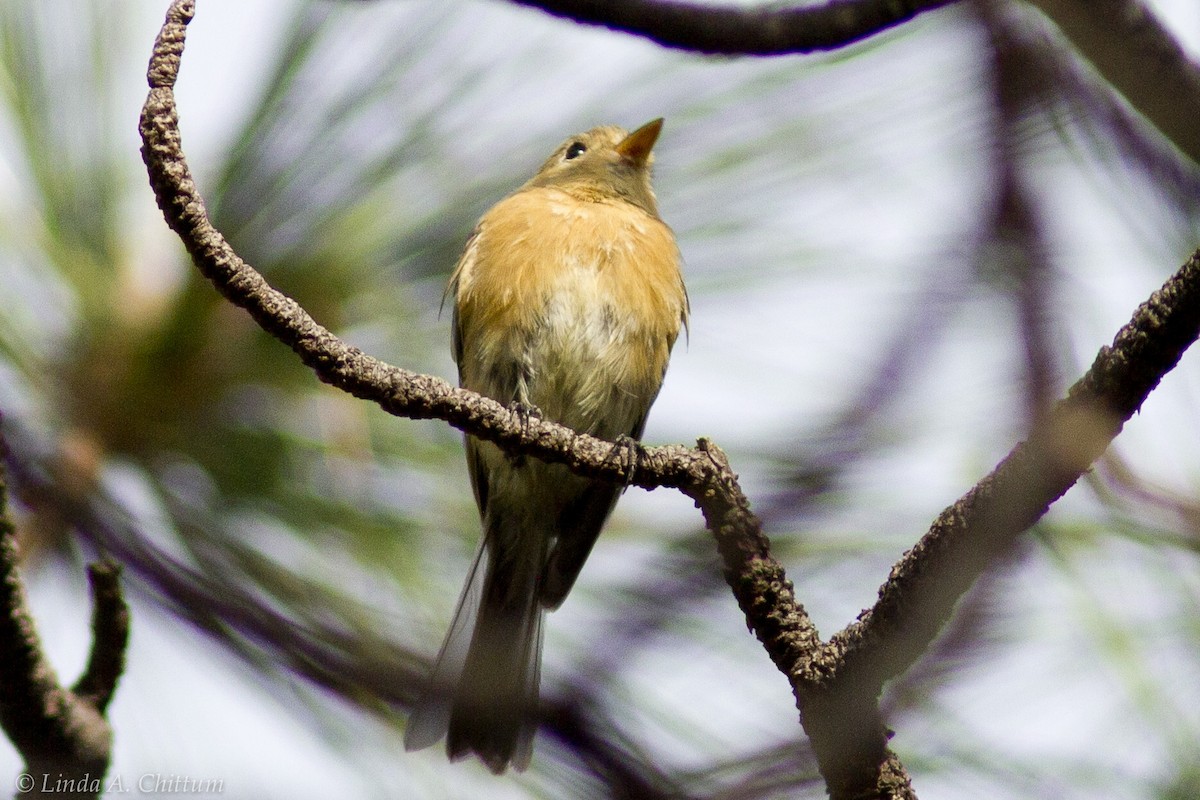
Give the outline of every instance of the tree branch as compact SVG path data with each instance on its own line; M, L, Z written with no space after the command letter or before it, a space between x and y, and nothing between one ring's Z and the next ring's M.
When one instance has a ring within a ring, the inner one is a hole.
M383 363L346 344L316 322L294 300L271 287L261 275L241 259L211 225L181 150L172 86L177 74L185 27L194 12L194 0L175 0L158 40L149 71L151 90L142 114L143 155L157 199L169 225L179 234L200 271L232 302L248 311L264 329L288 346L325 382L376 404L392 415L416 419L436 418L478 438L497 443L508 452L532 455L548 462L565 464L579 475L654 489L661 486L680 489L698 502L722 546L727 566L745 587L784 581L782 568L768 556L769 545L721 450L703 439L695 449L667 446L644 448L633 475L622 460L610 458L613 444L540 418L523 419L498 402L451 384L437 377L418 374ZM769 627L789 633L810 647L817 637L803 609L795 605ZM775 589L781 602L795 603L789 587ZM798 656L782 652L778 660L790 666Z
M120 588L120 566L111 560L89 565L88 576L93 606L92 626L93 638L89 660L84 672L73 688L75 694L95 707L100 713L104 713L113 696L119 678L124 670L129 631L129 611Z
M0 725L26 762L26 771L16 786L22 796L54 795L76 798L98 798L111 755L112 731L104 713L121 674L128 631L128 615L117 580L117 570L111 565L91 567L94 603L93 627L95 631L91 662L76 688L85 687L83 692L64 689L44 654L19 573L15 532L7 514L7 492L3 467L4 443L0 438Z
M435 378L387 365L342 342L240 258L210 222L183 154L173 91L194 0L173 0L148 68L150 90L141 116L142 152L157 202L200 270L226 298L251 314L262 328L291 348L320 380L376 404L393 415L417 419L435 418L513 453L567 465L575 474L648 488L673 487L695 500L717 542L726 578L750 626L777 667L787 676L831 797L915 798L903 767L887 745L888 733L878 709L881 684L907 667L937 634L958 600L985 567L1077 480L1196 336L1200 320L1200 252L1143 307L1110 347L1102 350L1091 370L992 473L945 513L893 569L876 605L825 645L798 601L721 449L704 439L693 449L677 446L642 448L634 475L623 460L610 459L612 444L536 417L525 421L498 403ZM687 8L641 1L612 7L646 11ZM870 4L846 2L822 8L865 8ZM578 6L599 9L599 4L562 2L553 7ZM888 6L908 10L936 3Z
M716 538L725 564L725 575L750 625L776 665L787 675L809 673L799 665L819 650L820 639L805 610L797 602L781 565L769 555L769 544L722 451L704 439L694 449L672 446L642 448L635 474L629 475L624 460L610 458L612 444L540 418L521 419L500 403L427 375L416 374L379 361L346 344L312 319L295 301L271 287L263 277L239 257L210 222L183 153L173 92L188 24L194 14L195 0L173 0L155 46L148 70L149 93L141 115L142 151L156 199L169 226L178 234L200 270L226 298L248 312L267 331L291 348L321 380L377 405L395 416L440 419L478 438L495 442L508 452L531 455L548 462L565 464L579 475L648 488L674 487L696 500Z
M1090 369L1019 445L985 478L940 515L920 541L895 566L874 607L830 640L828 649L845 657L844 671L858 673L860 682L873 688L906 669L928 645L952 611L955 602L977 578L989 561L1010 547L1016 536L1033 525L1088 469L1200 333L1200 249L1167 282L1136 310L1130 322L1119 331L1111 346L1102 348Z
M666 47L716 55L776 55L806 53L836 49L869 37L907 21L922 12L950 4L956 0L831 0L823 5L788 8L694 5L673 0L509 0L516 4L538 8L552 15L641 36Z

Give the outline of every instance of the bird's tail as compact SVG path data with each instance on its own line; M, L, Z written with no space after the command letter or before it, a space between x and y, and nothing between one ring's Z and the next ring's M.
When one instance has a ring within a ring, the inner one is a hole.
M435 665L427 692L409 718L405 736L405 749L414 750L432 745L446 735L448 755L454 760L474 752L497 775L510 765L522 771L529 763L535 729L540 669L543 613L537 590L541 564L545 558L545 539L539 545L542 550L540 559L528 553L501 559L487 545L490 535L480 547L450 628Z

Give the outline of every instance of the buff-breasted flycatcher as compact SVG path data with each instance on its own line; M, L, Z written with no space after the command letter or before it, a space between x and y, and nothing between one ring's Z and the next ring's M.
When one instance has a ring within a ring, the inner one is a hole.
M450 280L447 296L454 300L453 349L463 387L604 439L640 438L652 403L658 394L672 347L689 311L674 234L659 217L651 182L652 150L664 122L659 118L630 133L616 126L598 127L564 141L530 181L491 208L480 220ZM573 475L565 466L508 456L492 444L466 437L467 463L485 535L424 697L408 722L404 744L410 750L429 746L445 735L451 759L474 753L495 773L528 766L536 723L543 610L557 608L568 594L619 494L621 487Z

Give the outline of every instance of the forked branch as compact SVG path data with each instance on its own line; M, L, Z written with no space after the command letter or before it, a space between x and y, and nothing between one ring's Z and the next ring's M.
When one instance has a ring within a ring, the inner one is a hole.
M91 655L83 676L72 690L61 685L41 646L19 571L15 531L9 517L3 465L4 445L0 438L0 725L25 762L25 771L15 782L19 796L41 796L46 793L75 798L98 798L111 756L112 731L105 713L123 669L129 626L129 614L119 587L119 568L106 561L89 567L93 604L93 635Z

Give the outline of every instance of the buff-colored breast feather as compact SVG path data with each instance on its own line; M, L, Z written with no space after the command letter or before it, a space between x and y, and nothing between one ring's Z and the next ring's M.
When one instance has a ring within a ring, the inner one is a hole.
M609 435L625 432L595 429L606 404L629 405L620 423L628 423L646 408L659 389L672 345L687 314L687 301L679 269L679 254L670 230L662 221L636 206L621 202L582 202L558 188L539 187L523 190L498 203L482 220L451 281L457 302L459 333L471 357L459 365L463 386L494 396L503 392L494 379L497 364L513 364L529 379L529 397L520 397L552 417L575 427Z

